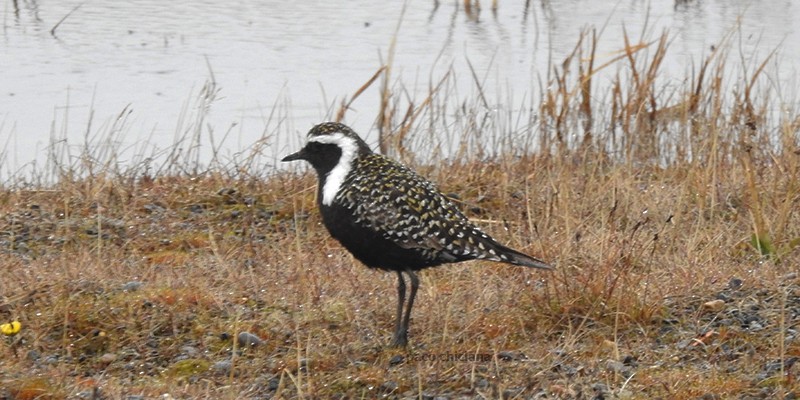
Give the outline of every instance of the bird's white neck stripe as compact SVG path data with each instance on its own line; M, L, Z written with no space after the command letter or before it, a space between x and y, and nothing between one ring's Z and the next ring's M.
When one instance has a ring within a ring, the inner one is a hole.
M341 150L341 155L338 163L327 175L322 191L322 204L330 206L335 198L352 167L353 160L357 157L358 145L354 139L342 133L335 133L333 134L316 136L309 139L309 142L313 142L337 145Z

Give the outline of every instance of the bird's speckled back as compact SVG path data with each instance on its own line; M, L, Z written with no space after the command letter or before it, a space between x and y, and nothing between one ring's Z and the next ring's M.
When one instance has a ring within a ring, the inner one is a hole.
M341 189L334 201L353 211L357 224L365 224L377 233L405 248L419 250L425 258L440 258L444 262L475 258L485 258L497 261L509 261L495 252L488 236L472 225L456 206L431 183L406 167L383 156L373 153L358 158L353 168L345 179Z

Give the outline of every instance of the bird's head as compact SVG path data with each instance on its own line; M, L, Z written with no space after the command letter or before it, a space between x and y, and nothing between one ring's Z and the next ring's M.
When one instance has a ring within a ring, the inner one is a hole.
M300 150L283 158L283 162L298 160L306 160L312 165L320 176L325 176L337 167L349 171L354 160L361 155L371 153L369 146L350 128L344 124L332 122L327 122L316 125L308 132L306 145Z

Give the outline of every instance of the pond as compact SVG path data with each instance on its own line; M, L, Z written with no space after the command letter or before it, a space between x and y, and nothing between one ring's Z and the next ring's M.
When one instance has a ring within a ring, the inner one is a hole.
M481 2L414 0L405 2L249 1L226 3L193 0L75 1L8 0L4 2L0 70L0 183L46 172L54 156L77 164L83 149L107 146L119 154L112 162L124 164L143 154L156 156L176 145L201 147L194 156L201 163L212 155L236 158L264 138L264 168L276 168L279 157L295 147L312 124L332 118L342 99L349 98L390 58L391 41L396 40L390 80L402 83L409 96L419 98L448 70L458 71L456 88L463 87L462 97L473 95L475 75L497 103L533 97L553 66L573 51L582 30L595 28L600 37L597 54L600 61L613 58L624 46L624 31L633 41L654 40L665 30L672 39L664 65L669 75L681 79L690 64L699 62L732 31L736 59L762 59L777 47L776 63L786 84L783 89L793 95L800 43L795 21L800 20L800 5L790 0L743 1L739 0L651 1L541 0ZM353 102L345 120L372 143L376 142L375 122L379 109L379 84L375 83ZM192 126L202 126L193 143L181 143Z

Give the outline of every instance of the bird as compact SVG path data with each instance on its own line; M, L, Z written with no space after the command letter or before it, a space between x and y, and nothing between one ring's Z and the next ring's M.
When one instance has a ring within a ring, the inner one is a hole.
M317 203L323 223L332 237L367 267L393 272L398 276L398 299L395 327L390 346L401 348L407 346L410 317L419 285L418 271L443 264L479 259L547 270L553 268L543 261L503 245L476 227L436 185L402 164L372 150L362 138L348 126L337 122L326 122L315 125L308 133L305 145L298 151L283 158L283 162L305 160L312 166L318 176ZM403 274L408 275L410 290L406 304L406 281Z

